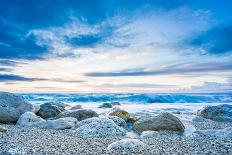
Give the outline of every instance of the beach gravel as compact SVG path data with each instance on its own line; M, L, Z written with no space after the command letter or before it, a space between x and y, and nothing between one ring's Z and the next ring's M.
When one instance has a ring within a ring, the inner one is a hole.
M9 130L6 132L0 133L0 154L3 155L8 154L11 152L19 154L30 155L45 155L49 154L62 155L78 154L82 155L115 155L122 154L126 155L135 154L142 155L181 154L191 154L195 155L204 154L215 154L225 155L232 154L232 139L212 136L197 135L189 136L185 136L178 134L174 132L155 132L152 134L143 138L139 137L138 140L145 144L145 147L141 146L140 150L132 150L130 153L126 152L122 149L112 151L107 149L109 145L117 141L124 139L126 137L120 136L115 137L93 138L95 137L87 138L83 138L75 134L74 135L72 130L47 130L35 128L20 128L14 125L1 125Z

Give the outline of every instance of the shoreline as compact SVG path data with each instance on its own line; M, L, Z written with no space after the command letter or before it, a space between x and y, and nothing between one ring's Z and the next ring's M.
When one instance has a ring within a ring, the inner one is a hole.
M32 104L15 95L10 93L5 93L1 99L2 110L5 110L5 105L9 107L16 105L12 110L22 106L28 106L34 110L32 111L27 110L16 119L16 123L0 123L0 155L48 155L52 154L59 155L79 154L82 155L116 155L120 154L129 155L188 154L221 154L223 155L232 154L232 123L231 119L232 103L227 104L215 103L191 103L141 104L107 103L98 104L86 103L78 105L67 105L66 103L54 102L40 104ZM7 113L3 114L3 118L8 118ZM45 118L48 113L51 117ZM13 100L18 102L11 103Z

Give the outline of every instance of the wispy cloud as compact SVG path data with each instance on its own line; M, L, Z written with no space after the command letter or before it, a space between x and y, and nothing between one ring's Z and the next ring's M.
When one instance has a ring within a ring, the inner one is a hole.
M140 71L132 71L134 70L127 71L109 72L98 72L86 73L85 76L94 77L108 77L127 76L142 76L157 75L161 75L178 74L193 73L212 72L216 72L214 71L220 72L227 71L231 71L232 67L232 64L229 63L229 64L206 64L195 65L179 66L174 66L166 67L162 69L150 70L152 69L143 69Z
M44 80L46 79L34 78L29 78L17 75L9 74L0 74L0 81L2 82L17 81L23 81L27 82L38 81Z

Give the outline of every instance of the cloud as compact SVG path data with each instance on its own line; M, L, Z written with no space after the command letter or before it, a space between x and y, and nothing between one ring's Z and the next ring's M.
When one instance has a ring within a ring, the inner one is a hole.
M9 72L13 70L9 68L1 68L0 66L0 72L2 71L5 72Z
M48 79L48 81L58 82L62 82L73 83L84 83L88 81L83 80L69 80L55 79Z
M191 89L192 92L211 92L213 91L216 92L214 91L219 92L232 92L232 83L227 83L211 82L204 82L203 85L199 86L192 86Z
M109 77L128 76L140 76L159 75L180 74L191 73L213 72L218 71L216 72L231 71L232 67L232 64L230 63L226 64L209 64L191 65L187 65L179 66L177 65L166 67L162 69L153 70L143 69L133 71L133 70L128 71L122 70L124 71L112 72L98 72L86 73L85 76L94 77Z
M159 84L143 83L128 83L124 84L106 84L98 85L98 87L103 87L118 88L173 88L177 86L173 85L169 85Z
M37 59L42 57L40 56L47 52L47 47L38 45L36 41L36 37L32 35L28 35L25 31L23 27L12 25L12 24L5 21L0 20L0 58L4 58L13 59L17 58L20 59Z
M27 82L38 81L44 80L46 79L34 78L29 78L17 75L9 74L0 74L0 81L2 82L17 81L23 81Z
M75 83L83 83L87 81L82 80L70 80L54 79L38 78L30 78L18 75L10 74L0 74L0 81L2 82L6 82L21 81L29 82L36 81L45 81L60 82ZM6 70L1 70L1 69L0 67L0 71L4 71Z
M232 25L229 25L225 26L219 26L211 29L205 32L193 37L190 42L190 46L191 45L204 49L207 53L214 54L223 54L232 52Z

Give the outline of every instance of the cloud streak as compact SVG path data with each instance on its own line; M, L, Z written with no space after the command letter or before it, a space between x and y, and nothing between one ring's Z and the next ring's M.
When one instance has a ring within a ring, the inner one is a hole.
M196 73L211 72L220 71L218 72L231 71L232 69L232 64L228 63L230 64L224 64L220 65L216 64L208 64L194 65L190 65L182 67L167 67L163 69L153 70L148 70L144 69L140 71L132 71L134 70L128 71L109 72L95 72L83 74L86 76L93 77L109 77L128 76L140 76L159 75L164 75L175 74Z

